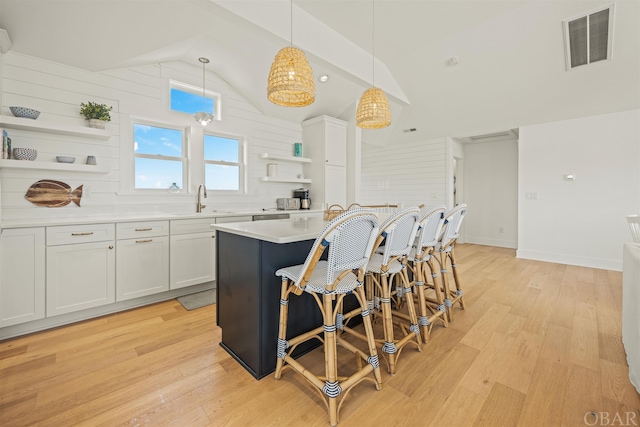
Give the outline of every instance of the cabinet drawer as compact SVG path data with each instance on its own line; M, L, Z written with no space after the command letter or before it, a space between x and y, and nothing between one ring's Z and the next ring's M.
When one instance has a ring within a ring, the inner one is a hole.
M167 236L169 233L169 221L146 221L142 222L118 223L116 225L116 235L118 240L123 239L131 239L147 237L162 236Z
M208 232L212 231L211 225L217 221L212 217L210 218L184 219L185 220L171 220L170 225L171 235L177 235L197 233L204 232Z
M52 246L68 244L108 241L115 239L115 229L114 224L86 224L84 225L56 226L52 227L46 227L46 246Z

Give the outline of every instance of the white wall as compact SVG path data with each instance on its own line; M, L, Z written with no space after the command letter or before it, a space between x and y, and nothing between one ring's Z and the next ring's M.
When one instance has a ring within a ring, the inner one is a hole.
M112 137L107 141L89 141L79 138L10 130L14 147L30 147L38 150L38 161L55 161L55 155L74 155L77 162L83 162L87 155L96 155L99 165L108 165L112 171L107 174L87 174L75 172L0 169L2 220L18 218L57 219L125 212L195 212L197 183L191 183L188 193L176 194L161 192L154 195L128 194L122 191L120 180L131 175L130 164L122 160L121 149L126 152L132 145L130 117L136 117L183 126L199 126L191 116L168 111L169 78L197 86L202 83L202 69L195 64L169 63L94 73L15 53L2 54L0 72L1 114L10 116L9 105L25 106L42 111L38 120L86 127L84 119L79 115L80 102L90 100L113 105L112 120L106 127ZM214 122L207 127L212 131L240 136L247 142L247 194L231 194L209 192L206 210L235 208L244 209L274 208L276 197L291 197L291 191L300 184L259 182L259 177L266 175L266 161L259 158L262 152L291 155L293 144L301 139L301 128L299 124L265 116L213 73L207 72L206 88L222 94L222 122ZM46 178L67 182L73 189L83 184L86 190L79 208L72 204L62 208L37 207L24 199L25 192L34 182ZM279 175L293 177L302 172L302 166L294 163L281 163L278 169Z
M446 153L446 142L445 138L383 147L362 143L362 171L361 190L357 201L362 204L401 203L405 206L424 204L428 206L436 206L445 203L446 193L446 165L445 161Z
M464 200L470 207L464 222L465 227L464 232L466 242L500 247L517 248L518 169L518 156L517 143L515 139L508 140L468 144L464 144Z
M631 240L625 216L640 211L640 110L628 111L564 121L520 127L519 150L518 257L622 271L622 244ZM576 175L575 182L565 181L562 176L569 173ZM537 193L538 200L526 199L527 193Z

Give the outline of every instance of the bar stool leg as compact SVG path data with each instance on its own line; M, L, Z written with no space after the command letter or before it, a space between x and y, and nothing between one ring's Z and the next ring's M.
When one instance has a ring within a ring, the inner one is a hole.
M288 296L289 280L283 277L281 287L280 309L279 320L279 327L277 351L277 361L275 373L275 378L280 379L287 349L290 346L286 340L286 335L288 312Z
M400 273L401 279L401 283L403 283L404 288L403 293L406 300L407 308L410 320L410 332L414 332L418 350L418 351L422 352L421 344L422 340L420 336L420 331L419 329L417 316L413 299L413 293L411 288L411 284L409 280L408 273L406 266L402 269Z
M329 294L323 294L323 301L324 342L325 358L325 385L322 390L328 398L329 408L329 416L331 426L336 426L338 422L338 398L342 391L338 382L337 361L336 327L333 312L333 295Z
M392 376L395 374L397 349L394 338L394 330L393 323L390 300L390 295L391 293L388 273L384 272L380 275L381 294L380 301L382 312L384 336L384 344L382 347L382 351L387 354L389 372Z
M448 317L443 294L443 288L441 284L437 274L438 270L435 259L433 255L429 255L429 256L424 266L425 270L424 275L426 279L427 272L426 268L429 267L429 274L431 274L432 279L433 283L433 287L436 299L437 305L437 309L441 312L440 319L443 321L444 327L448 327Z
M444 302L447 313L448 320L450 323L453 319L453 303L451 299L451 293L449 285L448 277L447 262L448 258L448 254L444 252L439 252L439 258L440 270L443 284L444 296Z
M449 258L450 258L455 287L456 288L455 293L454 299L460 304L461 309L465 309L463 297L463 293L458 276L457 271L457 266L456 262L453 247L449 254Z
M423 333L423 340L426 345L430 331L430 322L426 305L426 300L424 274L424 261L414 262L415 270L415 286L418 299L418 303L420 311L420 316L417 323L422 327Z
M376 383L376 389L379 390L382 388L382 381L374 335L372 324L371 315L373 314L373 310L368 306L368 302L365 296L365 292L362 286L360 286L355 289L358 294L362 311L362 318L370 354L369 361L373 367L374 375Z

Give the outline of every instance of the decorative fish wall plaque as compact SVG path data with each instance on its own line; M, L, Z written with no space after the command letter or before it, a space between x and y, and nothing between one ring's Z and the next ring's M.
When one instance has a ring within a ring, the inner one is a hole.
M50 207L62 207L67 205L72 201L78 206L80 206L83 185L72 191L71 187L62 181L48 180L41 180L35 183L30 187L24 197L37 206Z

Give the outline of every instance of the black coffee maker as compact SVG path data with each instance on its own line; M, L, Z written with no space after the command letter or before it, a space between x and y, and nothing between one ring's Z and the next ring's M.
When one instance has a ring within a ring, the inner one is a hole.
M310 209L311 201L308 189L302 188L297 189L293 190L293 197L296 198L300 199L300 208L303 209Z

